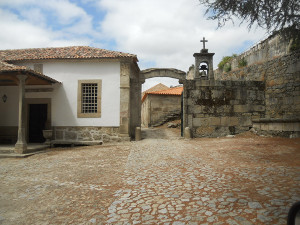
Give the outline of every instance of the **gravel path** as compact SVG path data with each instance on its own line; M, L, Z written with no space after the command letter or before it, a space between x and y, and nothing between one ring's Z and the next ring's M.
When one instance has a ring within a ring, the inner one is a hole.
M265 138L252 135L241 136L232 138L200 139L186 140L178 138L169 138L159 135L148 134L148 139L137 142L107 146L78 148L74 149L55 149L50 153L36 155L26 159L0 159L0 224L172 224L176 225L185 224L286 224L287 211L293 203L300 200L300 139Z

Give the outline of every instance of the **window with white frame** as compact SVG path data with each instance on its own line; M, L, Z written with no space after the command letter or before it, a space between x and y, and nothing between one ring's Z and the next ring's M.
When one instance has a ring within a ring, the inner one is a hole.
M102 83L101 80L79 80L78 83L78 101L77 114L79 118L84 118L101 117L101 87Z

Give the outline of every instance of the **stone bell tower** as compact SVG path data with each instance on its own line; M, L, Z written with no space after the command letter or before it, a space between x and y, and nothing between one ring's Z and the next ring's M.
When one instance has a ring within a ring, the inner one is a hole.
M203 38L204 39L199 42L203 42L203 49L201 49L200 53L194 53L193 55L195 58L194 79L203 79L210 80L214 80L213 65L213 55L216 53L208 53L208 49L205 48L205 42L209 42L203 37Z

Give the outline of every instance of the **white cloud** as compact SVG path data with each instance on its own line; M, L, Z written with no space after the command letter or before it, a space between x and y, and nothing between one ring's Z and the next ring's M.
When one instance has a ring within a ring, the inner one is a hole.
M0 26L1 30L0 39L0 48L4 49L13 48L44 47L60 46L83 45L90 45L92 42L90 35L96 34L92 26L92 16L87 14L83 9L77 6L77 5L66 0L49 0L45 1L35 0L11 0L9 1L0 1Z
M179 85L178 79L176 79L165 77L159 77L157 78L153 78L147 79L145 83L142 86L142 91L145 91L154 86L160 83L161 83L169 87L171 86L175 86Z
M20 10L20 14L24 19L26 21L33 25L41 27L46 27L46 19L44 14L41 9L37 8L31 8L27 9L23 9L21 12Z
M35 10L39 11L43 10L45 18L50 12L56 20L55 22L65 25L72 24L76 20L80 19L86 20L87 17L89 17L84 10L68 0L49 0L45 1L37 0L8 0L6 1L1 1L0 6L4 6L12 8L17 11L22 12L20 14L26 17L24 18L33 17L30 15L25 15L27 11L28 13Z
M92 15L88 15L83 8L80 7L73 3L68 0L49 0L45 1L35 0L12 0L10 1L0 2L0 6L6 7L9 9L10 13L14 13L21 21L26 22L37 27L41 28L45 28L54 32L61 33L66 37L71 39L75 36L80 35L96 35L92 25Z
M101 23L102 31L107 36L116 40L119 49L125 51L135 53L141 58L146 61L156 62L157 67L175 67L182 70L187 70L190 65L193 64L193 52L199 52L202 46L199 41L204 35L209 41L207 45L210 51L216 53L215 57L219 62L223 55L231 55L238 45L242 45L244 41L257 41L262 35L262 31L248 33L246 26L234 27L230 24L216 31L217 21L208 21L203 17L205 10L199 3L198 0L177 0L172 2L165 0L129 0L125 1L119 0L101 0L98 5L107 10L107 15Z
M246 25L236 26L229 24L222 28L217 30L217 21L206 20L204 14L206 9L199 4L198 0L176 0L172 1L166 0L129 0L125 1L121 0L99 0L99 7L107 11L107 15L101 23L102 32L107 38L111 38L115 40L117 44L117 48L121 51L129 52L137 54L138 58L142 59L140 64L141 69L145 69L148 65L146 62L154 63L156 67L169 67L187 71L190 65L194 63L193 53L199 52L202 47L200 40L204 35L209 42L206 45L210 52L215 52L214 61L215 68L223 56L230 55L238 52L245 42L256 42L261 39L265 32L260 29L254 31L248 32ZM148 88L150 81L146 81L144 86ZM158 78L156 83L161 81ZM150 84L154 84L152 80Z
M29 22L24 20L20 20L17 16L9 12L0 9L0 25L1 29L0 40L0 49L30 48L39 47L69 46L72 45L87 45L91 42L87 39L70 39L66 40L62 37L65 36L60 32L54 32L50 30L43 27L37 26Z
M194 63L193 53L199 52L202 47L200 40L204 35L208 41L207 46L210 52L214 52L214 68L223 56L239 52L245 42L256 42L262 38L265 32L260 29L249 32L245 25L235 26L228 24L223 28L216 30L217 22L206 20L204 16L205 8L199 4L198 0L125 0L82 0L81 4L95 5L101 13L106 12L104 19L98 22L98 27L93 27L93 21L99 16L87 11L71 0L0 0L0 49L35 47L80 45L93 45L97 47L110 49L112 47L117 50L137 54L140 61L140 68L145 69L150 66L161 67L169 67L187 71L190 65ZM117 47L110 44L115 42Z

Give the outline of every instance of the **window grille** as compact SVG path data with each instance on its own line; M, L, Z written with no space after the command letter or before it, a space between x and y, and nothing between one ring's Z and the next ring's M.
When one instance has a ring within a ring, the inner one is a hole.
M77 117L80 118L100 118L101 116L101 98L102 80L99 79L95 80L90 79L92 80L78 80L78 84L77 103Z
M97 102L98 84L96 83L83 83L82 86L82 99L81 112L84 113L97 113L97 109L98 105Z

